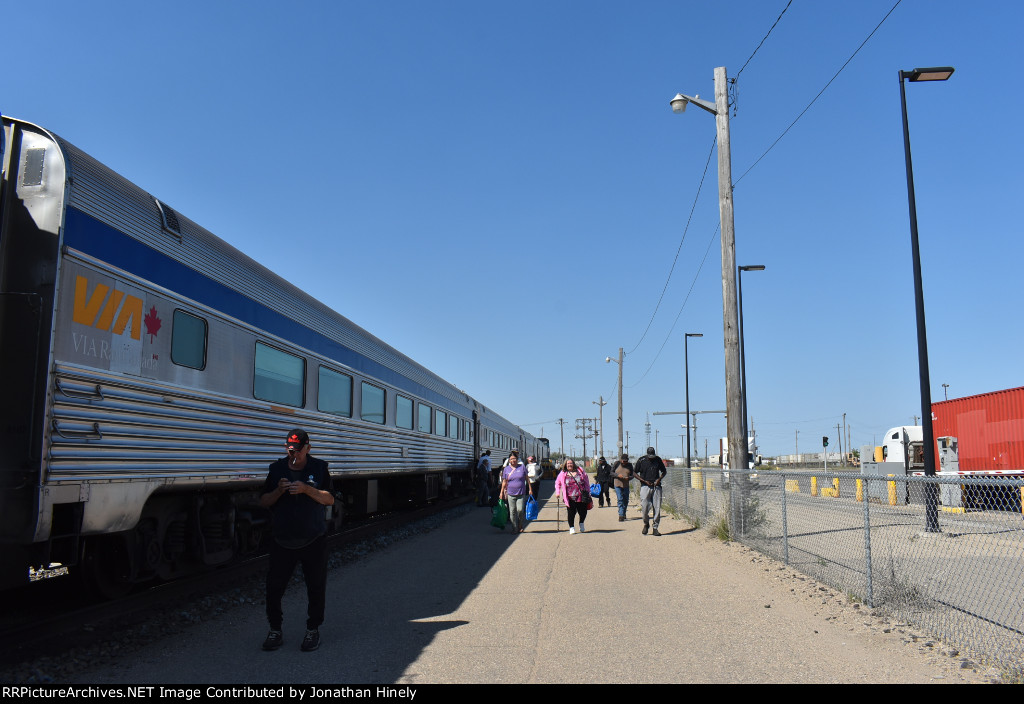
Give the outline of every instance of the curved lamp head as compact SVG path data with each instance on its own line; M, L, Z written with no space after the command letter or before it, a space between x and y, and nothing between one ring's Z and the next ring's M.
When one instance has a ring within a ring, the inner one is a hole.
M670 102L671 107L673 112L677 114L681 114L685 112L689 100L679 92Z

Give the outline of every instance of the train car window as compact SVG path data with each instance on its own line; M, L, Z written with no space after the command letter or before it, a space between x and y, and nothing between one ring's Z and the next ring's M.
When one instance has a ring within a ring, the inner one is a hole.
M201 370L205 369L208 326L206 320L188 313L182 310L175 310L173 314L171 353L171 360L175 364Z
M447 423L446 425L447 414L439 409L435 410L435 434L441 436L447 436Z
M321 366L319 370L318 399L318 409L323 412L351 418L352 414L352 389L353 381L351 377Z
M300 407L304 405L305 359L258 342L255 349L254 383L253 393L255 398L282 404Z
M413 429L413 401L410 399L398 394L396 406L396 423L399 428Z
M418 425L418 429L420 432L429 433L431 432L431 423L432 407L423 404L419 404Z
M386 397L384 389L373 385L366 382L362 382L361 409L361 419L367 421L381 424L385 424L385 403Z
M460 421L456 416L452 415L449 418L449 437L453 439L458 439L459 435Z

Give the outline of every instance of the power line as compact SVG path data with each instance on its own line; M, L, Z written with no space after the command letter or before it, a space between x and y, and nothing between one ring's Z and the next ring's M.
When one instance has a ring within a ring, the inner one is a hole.
M631 354L637 350L644 340L652 325L669 286L683 245L685 241L689 226L706 177L709 165L714 152L717 138L712 143L705 166L694 200L687 222L674 259L662 291L651 317L641 337L633 348L626 353ZM734 83L756 54L771 33L778 24L792 3L792 0L789 0L785 7L750 56L736 75L732 80ZM664 349L664 342L661 348ZM660 355L660 349L658 355Z
M683 309L686 308L686 302L690 300L690 294L692 294L694 285L696 285L697 279L700 275L700 271L708 260L708 256L711 252L711 246L715 244L715 238L722 226L719 225L712 234L708 244L708 248L705 252L705 256L700 260L700 264L690 283L690 289L686 293L686 298L683 299L683 304L676 315L676 319L672 321L672 327L669 328L669 334L665 337L665 341L654 356L642 377L638 379L636 384L627 388L631 389L639 385L644 379L649 371L654 368L654 364L661 355L672 335L680 316L683 314Z
M737 179L733 183L734 188L749 172L757 166L760 162L782 139L814 104L872 37L893 12L902 0L898 0L855 51L839 69L815 97L782 133L756 161Z
M767 39L768 37L782 18L792 3L792 0L789 1L778 17L754 51L741 68L733 79L733 81L737 80L739 76L750 62Z
M691 209L687 222L674 259L666 280L665 284L650 320L647 325L643 334L637 344L626 354L632 354L638 348L645 338L654 320L662 302L672 277L694 213L708 170L711 159L714 153L715 145L717 141L717 136L712 142L711 148L705 166Z

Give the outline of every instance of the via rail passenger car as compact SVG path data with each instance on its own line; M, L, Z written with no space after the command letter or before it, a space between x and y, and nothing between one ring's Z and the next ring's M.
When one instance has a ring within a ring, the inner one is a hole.
M283 455L283 438L292 427L307 429L316 455L331 463L332 491L341 496L328 515L335 530L347 516L363 515L462 493L471 486L476 458L487 448L496 458L514 448L546 459L547 445L268 270L58 136L33 124L4 117L0 217L0 447L0 587L28 582L29 568L61 563L99 593L113 597L140 581L171 578L258 551L267 526L268 515L257 504L268 462Z

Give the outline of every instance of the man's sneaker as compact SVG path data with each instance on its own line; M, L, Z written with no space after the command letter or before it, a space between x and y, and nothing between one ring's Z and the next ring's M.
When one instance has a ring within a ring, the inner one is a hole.
M624 522L625 521L625 517L620 515L618 518L619 523L620 522Z
M654 537L655 536L661 536L660 532L655 528L652 533Z
M571 535L576 533L574 532L576 532L574 527L570 527L569 530L569 534Z
M649 525L645 523L642 530L642 535L647 535L649 530Z
M263 651L270 651L275 650L281 647L283 643L283 637L281 631L277 630L270 630L262 646Z
M305 652L313 651L319 648L320 642L320 635L317 629L307 630L301 645L301 650Z

